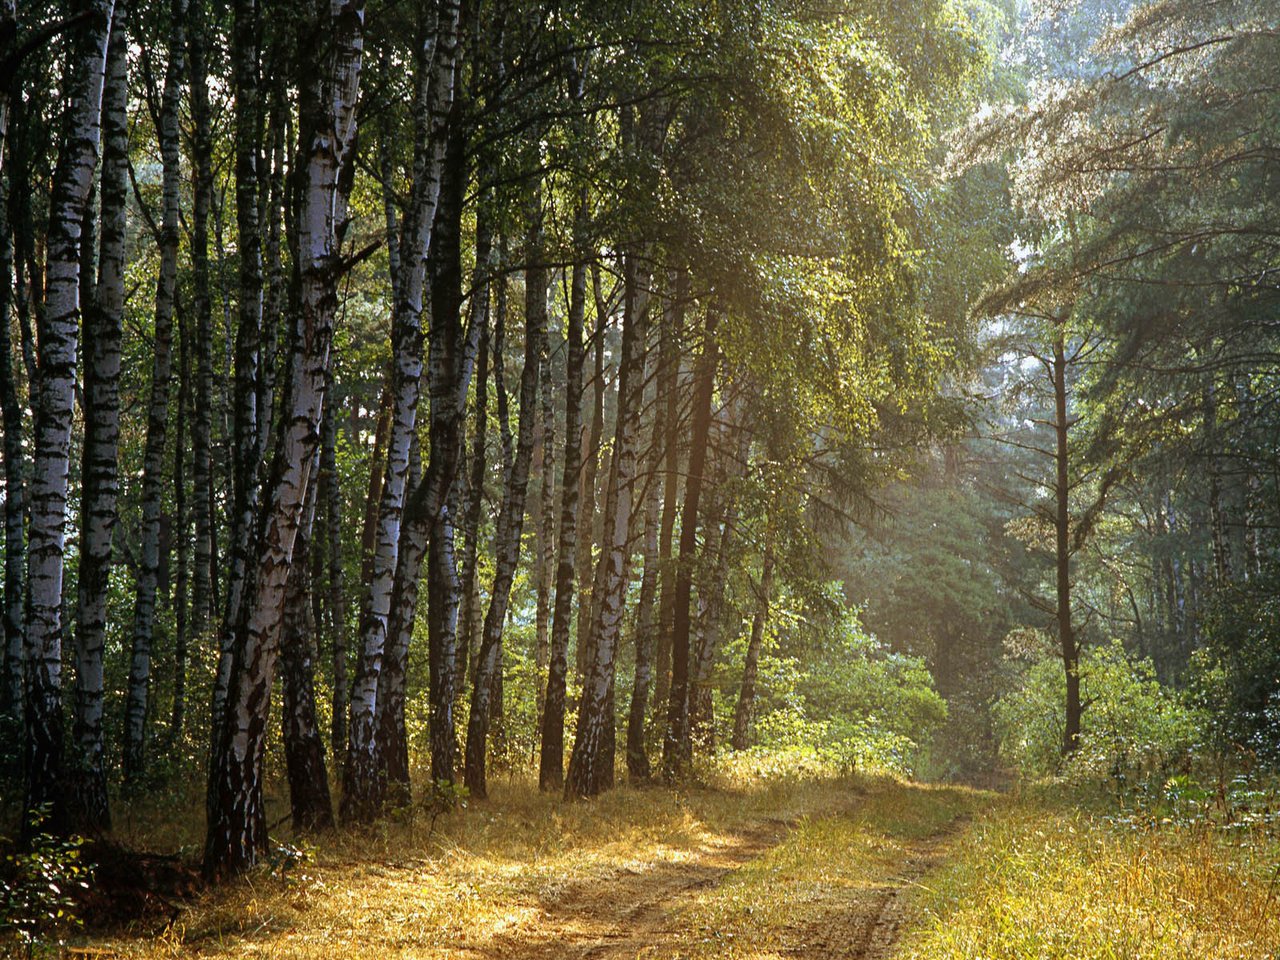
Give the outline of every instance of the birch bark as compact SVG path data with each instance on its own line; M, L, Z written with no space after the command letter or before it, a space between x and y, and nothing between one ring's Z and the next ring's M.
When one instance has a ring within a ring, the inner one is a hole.
M635 667L632 696L628 719L626 751L628 773L633 780L644 781L651 777L651 769L645 742L645 721L652 681L654 648L658 623L657 599L658 573L661 562L659 554L659 529L662 510L659 476L663 457L664 424L655 411L660 397L655 389L653 424L645 486L643 549L643 569L635 630ZM658 364L667 359L664 352L660 352Z
M585 350L583 340L587 271L584 263L578 262L573 268L567 324L565 426L559 525L559 545L548 675L541 731L539 783L542 790L559 791L563 786L564 716L568 667L567 661L577 564L578 509L580 492L579 475L582 453L581 422ZM581 232L583 206L579 205L579 252L583 251Z
M125 718L123 767L126 779L133 781L144 771L146 731L160 559L161 516L172 365L172 334L177 292L181 176L180 161L180 114L185 64L185 34L186 0L174 0L171 6L169 55L161 101L158 135L162 161L162 210L159 236L160 265L155 297L151 383L143 461L139 563L136 576L132 643ZM186 532L180 527L177 536L184 537Z
M548 275L543 260L544 243L540 188L536 190L531 200L531 223L526 243L526 285L524 366L521 374L520 415L515 452L500 511L495 542L496 572L485 620L472 694L465 752L465 782L472 795L480 799L487 795L486 760L495 675L501 668L500 653L512 582L519 559L528 480L538 411L539 359L543 348L547 318ZM495 366L499 349L495 343Z
M591 629L590 651L578 713L578 723L565 786L566 798L593 796L612 786L614 757L612 747L613 708L612 699L616 669L616 659L629 577L632 517L635 501L641 412L643 395L650 278L645 252L627 254L624 264L624 302L622 354L619 367L619 403L605 519L606 525L596 582L600 591L594 605L598 611Z
M23 827L30 830L32 813L47 805L52 809L51 829L60 830L67 826L66 796L60 788L63 746L62 693L62 599L69 464L80 315L81 241L89 211L87 207L98 157L106 51L114 7L114 0L90 0L83 8L89 15L74 45L68 80L70 97L50 196L44 310L37 312L39 382L36 396L27 579L28 599L25 648L26 789Z
M377 750L378 686L388 634L388 623L397 566L407 486L410 441L415 429L422 374L422 313L426 273L445 157L447 124L453 103L459 45L460 5L454 0L439 0L431 12L435 27L424 31L426 38L419 56L415 116L414 182L399 244L402 267L393 319L392 400L393 407L371 573L361 615L358 664L351 692L348 748L341 813L344 822L368 822L380 808Z
M308 489L293 551L284 600L286 612L281 636L282 702L281 712L292 825L295 831L317 831L333 827L333 815L322 738L317 724L314 685L316 650L316 624L311 614L310 596L312 588L310 554L319 483L314 474L308 481Z
M81 476L80 554L77 587L76 659L75 756L69 771L70 800L76 831L93 836L110 830L103 739L104 649L113 535L117 520L121 344L125 296L127 172L128 12L125 0L116 0L107 55L101 118L103 148L101 180L101 224L99 232L99 271L93 300L84 314L84 439Z
M346 207L344 166L351 162L363 48L364 9L362 0L331 0L317 5L316 16L323 35L314 64L304 57L299 127L301 191L297 228L300 305L291 341L289 393L267 493L262 540L248 594L238 621L226 710L219 724L209 795L204 873L214 879L250 868L266 848L267 828L262 790L263 764L270 694L278 650L285 589L318 443L336 308L340 236Z
M696 561L699 506L704 479L716 366L718 352L714 334L718 323L717 306L713 304L707 308L704 343L696 374L689 466L682 509L679 557L674 586L672 644L672 669L667 724L663 744L663 775L669 782L687 775L692 761L692 749L689 721L690 637L692 623L690 613L694 565Z

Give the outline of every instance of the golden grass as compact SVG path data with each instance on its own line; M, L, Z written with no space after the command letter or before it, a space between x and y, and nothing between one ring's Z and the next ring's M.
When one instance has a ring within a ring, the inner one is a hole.
M544 910L570 886L585 889L623 873L701 858L725 844L731 833L766 818L791 820L828 813L849 803L850 783L834 781L770 782L677 791L623 786L594 801L568 804L540 793L533 782L519 777L492 785L490 800L439 819L432 833L423 817L385 822L370 831L338 833L318 839L313 862L297 866L283 879L262 871L202 896L163 936L150 931L94 943L121 957L256 955L276 957L447 957L504 952L502 940L535 933Z
M599 956L672 960L779 960L784 957L890 956L909 960L1280 960L1280 844L1260 832L1230 839L1208 827L1136 829L1048 794L1005 797L961 788L920 786L885 778L744 781L722 775L711 787L675 790L622 787L592 802L567 804L520 776L493 784L490 800L441 818L431 832L426 818L389 820L368 831L337 833L318 839L313 859L280 876L264 870L204 895L163 935L150 929L89 944L111 957L193 956L558 959L601 946ZM138 813L138 837L159 830Z
M653 957L714 957L735 960L778 960L783 957L859 956L859 941L870 951L888 947L900 924L911 917L895 897L945 852L956 825L992 802L992 794L956 787L932 787L886 779L867 781L865 797L842 811L801 821L785 840L694 898L677 916L677 926L686 932L668 949L654 953Z
M1212 828L1158 824L1156 829L1139 829L1113 822L1098 813L1072 809L1038 796L1006 800L970 829L948 864L924 881L931 891L920 899L930 918L901 956L915 960L1185 960L1269 960L1280 956L1280 891L1277 887L1280 843L1260 832L1228 840Z

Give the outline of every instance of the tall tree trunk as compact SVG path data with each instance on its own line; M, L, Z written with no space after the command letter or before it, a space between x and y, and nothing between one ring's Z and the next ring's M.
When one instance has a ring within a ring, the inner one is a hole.
M76 746L69 787L76 830L91 836L110 830L102 722L104 695L104 650L113 535L117 520L121 346L125 295L128 138L127 116L128 80L128 12L125 0L117 0L113 15L102 100L102 134L101 215L99 269L94 298L84 316L84 393L85 431L82 455L81 528L76 634L76 705L73 735Z
M725 610L730 561L737 532L739 513L737 504L733 499L732 483L744 475L748 460L750 435L743 426L739 414L725 432L729 435L737 433L737 454L724 454L722 458L734 457L719 471L720 497L729 500L723 511L723 529L714 553L709 552L708 559L714 556L715 564L705 590L706 603L696 664L692 680L692 697L690 707L691 737L709 755L715 755L715 726L712 676L725 625Z
M89 16L73 45L67 87L70 96L49 203L44 309L36 315L39 328L39 379L36 399L27 582L28 594L25 653L26 788L23 829L30 829L31 814L47 804L52 810L51 828L62 831L67 825L66 795L60 788L63 745L62 694L62 611L67 495L80 316L81 239L90 212L87 206L98 156L106 51L114 6L113 0L91 0L82 7Z
M642 407L650 276L642 254L628 253L624 261L624 301L622 354L619 366L619 399L606 511L606 527L597 577L598 593L589 646L590 655L578 711L578 721L565 786L566 797L593 796L612 786L613 777L613 693L617 653L629 577L632 519L634 504Z
M473 436L466 504L462 514L463 556L461 563L462 603L455 653L454 682L456 691L465 691L481 616L477 572L481 520L484 504L484 486L487 469L487 438L490 335L488 328L488 284L482 289L486 302L478 318L481 325L478 358L479 367L474 400L475 431ZM477 287L477 296L481 295L481 288Z
M1066 678L1066 693L1063 753L1069 755L1079 747L1082 707L1080 692L1079 651L1072 624L1070 567L1071 557L1070 490L1068 448L1069 429L1065 347L1063 322L1059 321L1054 335L1052 369L1055 410L1054 424L1055 436L1055 556L1058 636Z
M316 717L314 685L317 625L311 615L310 593L312 589L310 554L319 480L313 475L308 481L308 489L296 538L284 597L285 613L281 635L282 709L283 738L290 795L291 820L295 831L316 831L333 827L333 812L325 763L323 743Z
M695 577L696 602L689 668L689 719L691 742L695 750L705 753L705 715L701 688L704 658L714 626L714 604L725 513L723 453L713 448L710 455L714 460L714 466L709 464L705 472L710 488L704 503L703 543L699 552ZM713 413L713 435L723 433L717 429Z
M674 588L672 643L672 669L667 728L663 743L664 777L670 781L687 775L692 759L689 713L690 650L692 581L696 560L699 505L703 484L718 352L715 337L718 316L716 304L707 308L704 344L696 375L688 473L682 510L679 556Z
M504 500L511 485L515 459L515 439L511 428L509 399L505 376L507 313L506 285L500 288L499 309L495 322L493 348L493 375L496 399L495 403L501 461L501 484ZM495 651L491 654L496 667L491 674L491 688L488 699L489 708L488 727L499 756L505 756L504 678L503 627L499 627ZM483 635L483 625L478 643L473 674L479 676ZM500 534L496 529L493 544L495 562L502 550Z
M151 662L160 562L162 499L172 366L172 332L177 293L181 175L180 162L180 110L185 68L185 34L186 0L172 0L168 63L161 102L158 136L162 160L162 217L157 242L161 258L155 297L151 383L143 463L141 502L140 557L136 573L132 644L125 717L123 765L126 780L133 781L144 771L146 728L150 690ZM180 526L177 536L186 537Z
M233 0L233 42L231 50L238 277L237 318L234 346L234 389L230 463L232 498L230 533L230 562L226 584L222 657L231 657L230 645L253 549L254 521L258 510L260 457L258 450L261 382L261 348L264 291L259 197L261 177L259 167L263 143L263 123L259 89L258 0ZM220 676L228 671L220 666Z
M415 138L414 181L400 246L402 270L393 318L392 400L393 409L371 575L361 614L359 658L351 695L349 745L344 774L341 815L344 822L368 822L381 808L377 758L378 678L387 641L391 600L394 587L407 487L410 439L415 430L422 375L422 315L424 290L445 158L448 121L453 105L459 42L459 4L445 0L436 12L435 39L420 56L415 104Z
M745 750L749 744L749 733L754 714L755 696L759 659L763 643L764 632L768 619L775 563L771 535L771 531L767 531L761 578L758 588L750 638L746 652L738 700L735 707L734 724L731 745L734 750Z
M215 583L216 534L212 509L213 490L212 439L213 385L213 330L209 256L210 218L214 190L212 117L208 91L209 0L192 0L189 36L190 82L194 189L191 252L193 289L195 385L192 410L192 513L195 529L193 563L190 631L197 636L205 632L212 618ZM217 723L225 696L227 677L221 671L216 678L211 711Z
M363 42L364 14L362 0L350 0L318 15L324 36L315 46L317 63L303 57L299 149L301 189L298 229L300 307L292 336L288 402L268 488L261 548L239 623L225 714L219 727L209 794L204 872L213 879L252 867L266 847L267 829L262 791L263 759L271 689L283 613L285 588L318 442L337 299L337 273L340 263L340 232L346 214L344 165L351 162Z
M535 190L530 202L531 220L526 245L526 286L524 367L521 375L520 416L515 454L505 487L495 541L496 572L485 620L471 700L465 751L465 783L473 796L483 799L486 795L486 757L496 672L501 669L500 654L511 588L519 558L529 470L532 457L536 421L540 355L544 349L547 314L548 273L544 263L544 243L540 188ZM498 368L499 348L495 337L495 374Z
M2 416L5 477L5 562L3 596L3 648L0 652L0 734L14 744L20 743L23 711L23 606L25 551L25 488L23 444L24 412L18 396L10 331L10 313L15 291L20 288L22 265L15 256L13 207L10 196L23 193L22 180L11 175L8 181L0 179L0 412ZM0 2L0 30L5 57L11 53L18 36L16 0ZM0 91L0 165L4 162L4 142L8 135L11 116L10 90ZM21 761L14 755L12 769L0 769L0 774L21 774Z
M583 679L589 656L588 647L592 625L592 583L594 535L600 453L604 430L605 359L605 337L609 317L600 285L599 269L593 269L593 279L597 317L593 343L592 415L580 472L580 490L578 502L584 516L579 517L576 567L582 573L579 586L575 662L579 679Z
M385 797L389 788L392 807L406 806L410 798L408 746L404 715L409 647L416 614L420 569L426 543L425 530L410 516L401 527L396 574L390 608L387 644L378 678L377 703L378 707L377 754L380 781L379 794ZM409 488L420 482L422 467L418 441L415 435L410 447Z
M563 786L564 716L568 666L567 661L578 554L578 510L580 494L579 473L582 453L581 420L585 353L583 338L587 274L586 264L578 261L573 268L568 315L566 357L565 425L555 596L547 683L541 731L539 783L542 790L559 791ZM580 256L585 255L585 239L583 235L584 206L580 198L578 218L578 241L576 246Z
M179 349L179 371L173 469L175 508L174 530L177 568L172 603L175 621L175 654L173 698L168 735L171 746L180 743L183 737L186 712L186 680L188 656L188 609L190 570L189 516L187 508L186 461L186 428L190 403L190 329L188 320L180 313L178 327Z
M677 341L683 331L688 282L685 271L677 270L669 273L668 302L663 312L660 336L660 396L665 398L664 441L665 472L663 478L662 515L659 539L660 575L660 594L657 636L653 708L656 742L663 741L670 690L675 601L675 567L672 554L680 485L679 457L680 423L680 357Z
M383 387L376 416L373 447L369 460L369 479L366 493L361 538L361 583L367 585L372 577L374 554L377 543L378 513L384 479L386 446L390 430L392 410L392 397L390 387ZM352 433L357 433L353 420Z
M346 638L346 598L343 587L344 567L342 553L342 499L336 459L337 427L337 405L331 392L327 392L330 402L324 414L320 468L320 482L325 511L325 557L327 565L327 579L330 644L332 655L332 707L330 749L332 757L341 757L346 746L347 685L348 673ZM332 376L330 372L330 391L332 387Z
M468 179L467 142L461 98L453 105L436 222L435 250L431 270L431 340L429 352L431 469L413 498L413 519L419 542L430 535L428 558L428 657L431 742L431 781L453 783L457 749L457 724L453 711L458 699L458 606L462 601L462 586L454 553L454 528L462 494L458 476L466 444L466 404L481 338L485 331L492 239L489 208L482 202L476 213L474 295L465 329L462 320L462 210Z
M287 309L287 281L284 255L288 239L283 233L287 209L286 168L293 145L287 141L291 119L284 80L285 62L277 46L271 67L282 73L271 86L272 105L269 114L267 136L270 146L268 183L259 190L261 230L265 232L264 262L266 270L256 407L257 413L256 461L259 465L257 479L259 487L266 476L262 466L267 462L274 425L280 362L280 338ZM259 488L254 495L261 498Z
M4 672L0 678L0 732L14 744L20 742L23 713L23 608L25 553L25 482L23 439L25 428L25 412L18 393L18 378L14 366L14 351L11 342L10 308L22 265L15 257L11 195L17 192L6 180L0 183L0 339L0 411L2 415L5 482L5 553L3 603L3 650L0 655ZM22 766L15 756L13 772L18 773Z
M536 715L536 728L540 730L545 704L544 678L548 673L550 654L550 633L552 576L555 564L556 504L554 475L555 417L550 335L548 335L540 361L540 405L541 411L539 447L540 451L540 496L536 530L535 582L536 586L535 641L535 659L537 692Z
M635 780L646 781L652 774L645 741L645 721L652 678L652 664L657 623L656 601L660 560L659 551L659 530L661 510L661 487L658 480L662 459L663 421L656 413L657 393L655 389L655 411L645 487L645 505L643 547L643 569L635 632L635 669L631 703L628 720L626 756L629 775ZM666 358L659 356L659 363Z

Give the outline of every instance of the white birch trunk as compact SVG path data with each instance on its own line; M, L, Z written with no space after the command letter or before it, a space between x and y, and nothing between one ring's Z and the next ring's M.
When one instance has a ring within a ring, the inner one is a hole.
M47 804L53 808L53 828L65 827L65 796L59 788L63 744L61 659L62 604L69 463L80 312L81 239L98 153L106 50L114 5L113 0L94 0L86 6L91 18L81 27L80 42L73 45L69 84L71 96L52 188L47 242L44 310L39 313L39 385L36 403L28 560L28 612L25 643L25 705L27 773L26 815Z
M180 113L185 64L185 0L173 0L168 62L161 104L159 137L162 160L162 216L159 236L160 266L155 299L151 387L144 455L141 498L140 560L137 572L132 645L125 722L124 772L127 779L134 779L144 771L146 728L160 557L160 527L172 361L173 320L176 302L180 220Z
M358 663L350 697L349 746L344 775L342 818L345 822L368 822L380 805L377 770L377 696L396 572L407 483L410 441L415 429L423 366L422 311L428 258L446 148L446 122L453 103L459 35L460 5L452 0L440 0L435 13L436 25L421 53L415 108L416 137L414 182L399 249L401 264L393 322L392 394L393 408L370 579L361 614Z
M103 658L113 534L117 519L121 347L124 301L128 145L127 110L127 8L125 0L116 0L111 31L102 106L103 147L99 268L95 300L84 315L84 382L85 430L83 450L76 648L75 758L70 771L71 800L76 831L94 836L111 828L103 756Z
M612 785L614 756L606 746L612 743L611 701L618 645L629 577L632 517L635 500L650 275L633 253L624 264L625 298L622 355L619 368L619 405L605 516L606 526L596 580L599 590L592 607L597 611L592 626L574 746L565 783L566 798L596 795Z
M242 607L225 713L220 724L209 793L204 872L218 878L251 867L267 847L266 820L262 792L263 763L270 696L277 655L286 584L318 442L337 300L340 218L345 211L342 171L351 158L363 48L364 9L362 0L331 0L321 13L323 42L316 46L325 58L304 88L300 115L303 186L297 228L301 302L292 341L290 393L267 494L265 523L251 588Z

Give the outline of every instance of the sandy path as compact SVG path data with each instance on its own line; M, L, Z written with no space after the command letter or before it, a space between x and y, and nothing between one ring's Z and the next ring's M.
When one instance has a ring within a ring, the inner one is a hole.
M892 956L901 936L910 929L913 918L905 894L928 872L943 862L955 828L954 824L944 832L908 845L907 854L898 871L890 875L869 876L863 886L831 899L824 904L820 919L787 938L784 955L811 960L883 960Z
M493 960L628 960L677 956L681 941L687 942L688 931L680 928L682 907L700 891L719 884L731 873L783 841L791 826L783 821L766 821L702 845L688 860L630 865L586 883L570 884L542 898L539 922L493 939L478 955ZM782 932L781 950L766 954L815 960L880 960L888 957L911 920L903 893L944 858L951 829L933 837L905 844L906 855L896 871L868 876L863 884L835 891L814 905L817 920Z

